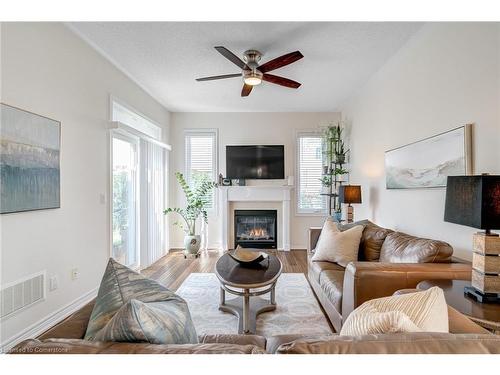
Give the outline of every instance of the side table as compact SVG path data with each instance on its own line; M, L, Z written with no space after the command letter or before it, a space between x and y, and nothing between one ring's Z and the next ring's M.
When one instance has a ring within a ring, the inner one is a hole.
M500 334L500 304L494 303L480 303L469 297L464 295L464 286L471 286L471 282L463 280L426 280L421 282L417 285L417 289L422 290L426 290L434 286L437 286L443 289L446 301L449 305L468 317L477 324L497 334Z

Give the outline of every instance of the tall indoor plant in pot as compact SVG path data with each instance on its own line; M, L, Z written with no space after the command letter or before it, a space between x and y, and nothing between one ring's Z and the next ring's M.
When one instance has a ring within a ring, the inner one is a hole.
M185 233L184 244L185 250L185 254L198 254L201 242L201 236L196 233L196 221L201 216L205 223L208 223L208 216L206 208L209 201L210 194L212 190L217 184L208 180L207 176L203 174L198 174L193 176L193 187L191 188L185 179L182 173L176 171L175 176L185 195L187 203L186 208L168 208L164 211L164 215L175 212L183 219L183 222L176 221L174 224L182 228Z

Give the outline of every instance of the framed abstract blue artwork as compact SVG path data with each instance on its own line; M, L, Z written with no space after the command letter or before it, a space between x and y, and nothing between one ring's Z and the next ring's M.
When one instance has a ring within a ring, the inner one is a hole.
M5 104L1 104L0 153L0 214L47 209L60 208L60 143L61 125L58 121L42 116Z

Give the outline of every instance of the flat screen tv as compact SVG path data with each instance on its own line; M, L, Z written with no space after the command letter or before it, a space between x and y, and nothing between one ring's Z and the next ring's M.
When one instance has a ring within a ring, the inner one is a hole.
M226 177L230 179L284 179L284 145L254 145L246 146L226 146Z

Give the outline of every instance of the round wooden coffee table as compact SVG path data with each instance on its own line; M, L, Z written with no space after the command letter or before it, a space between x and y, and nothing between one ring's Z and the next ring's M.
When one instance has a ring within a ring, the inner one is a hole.
M464 286L471 286L471 282L463 280L426 280L421 282L417 285L417 289L426 290L434 286L437 286L443 289L446 301L449 305L468 317L476 323L489 330L500 333L500 304L490 303L480 303L469 297L464 295Z
M239 319L239 333L255 333L256 329L256 318L258 314L276 309L275 292L275 287L282 270L282 265L280 260L274 255L269 255L267 259L258 264L251 267L243 267L226 253L217 262L215 268L215 272L221 284L219 309L237 316ZM239 297L226 301L225 291ZM270 293L270 299L267 300L257 296Z

